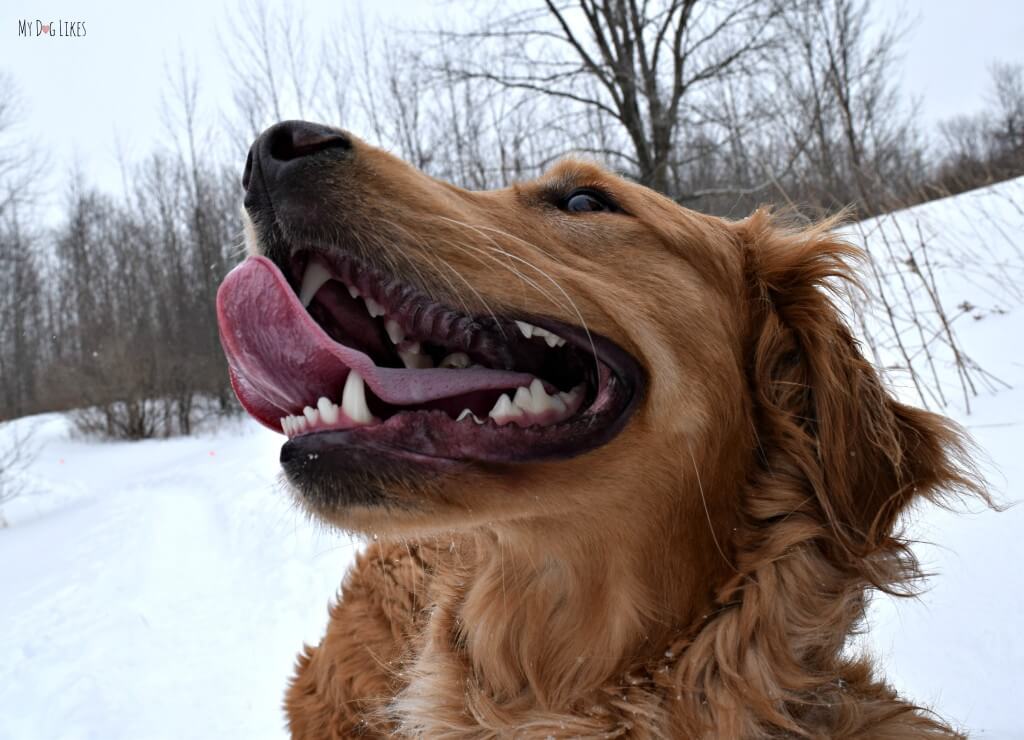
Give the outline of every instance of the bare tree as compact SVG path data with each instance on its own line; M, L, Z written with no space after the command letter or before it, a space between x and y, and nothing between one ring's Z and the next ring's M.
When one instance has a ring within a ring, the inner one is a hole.
M16 427L10 422L0 424L0 507L25 492L26 485L22 476L34 460L35 454L32 444L32 430L22 425ZM0 528L7 527L7 522L0 509Z
M7 71L0 70L0 214L14 203L28 199L33 171L30 166L36 152L16 130L23 111L23 99L13 79Z
M973 114L963 114L941 122L939 128L942 145L942 154L934 167L934 173L925 189L927 196L936 197L959 192L1024 174L1024 65L997 62L990 67L990 86L987 109Z
M20 96L10 76L0 72L0 378L0 419L25 413L36 400L38 368L42 353L42 300L37 235L31 228L34 195L31 187L35 170L31 167L35 150L19 135L18 125L21 114Z
M992 107L994 111L990 134L996 150L995 156L1005 160L1008 165L1020 168L1024 165L1024 65L998 62L992 65L990 72L992 83Z
M474 31L449 31L441 34L471 49L473 59L464 59L457 70L463 78L487 81L506 89L517 90L565 103L570 110L593 116L601 127L616 126L622 136L597 153L615 161L639 181L662 192L669 192L680 129L691 119L700 117L706 90L723 79L749 71L761 51L774 43L774 22L781 7L775 3L752 0L721 2L678 0L657 3L632 0L580 0L572 3L547 0L542 5L498 17ZM479 53L488 47L500 55L502 63L496 72L491 58Z
M229 122L236 142L244 152L253 138L268 125L286 118L304 118L314 112L323 72L322 57L310 52L304 13L298 13L289 8L270 9L264 0L240 0L233 18L232 44L225 48L225 58L230 70L234 86L235 117Z
M923 155L914 124L914 110L902 105L894 73L901 30L900 25L882 25L868 0L806 0L790 7L782 16L787 38L785 52L774 57L774 83L769 93L777 103L777 131L784 132L787 142L779 149L797 154L796 176L784 183L790 197L831 212L856 203L861 214L877 213L899 201L899 197L924 177Z

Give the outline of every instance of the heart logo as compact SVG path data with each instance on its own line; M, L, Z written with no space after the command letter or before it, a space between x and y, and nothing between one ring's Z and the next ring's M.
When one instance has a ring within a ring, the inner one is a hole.
M48 24L41 27L41 33L45 34L49 34L50 30L50 25Z

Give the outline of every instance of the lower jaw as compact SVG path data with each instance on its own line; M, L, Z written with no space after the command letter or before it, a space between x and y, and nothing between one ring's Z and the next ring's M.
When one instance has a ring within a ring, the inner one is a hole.
M471 421L457 422L442 411L397 414L381 424L309 433L291 439L282 447L282 462L290 462L303 457L302 464L306 467L321 461L334 465L332 458L352 456L354 450L373 450L376 456L390 461L445 469L465 463L515 463L570 458L606 442L617 429L584 417L551 427L535 426L531 427L479 425Z

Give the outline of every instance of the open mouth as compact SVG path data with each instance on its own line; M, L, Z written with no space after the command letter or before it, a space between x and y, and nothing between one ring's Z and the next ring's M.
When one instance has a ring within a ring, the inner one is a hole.
M349 256L310 250L295 253L283 269L266 257L251 257L227 276L217 295L218 320L232 384L244 408L265 426L288 435L290 454L320 455L357 447L421 462L432 460L510 462L577 455L609 441L622 427L640 399L644 375L634 359L611 341L568 324L537 316L471 315L432 300L409 284L370 269Z

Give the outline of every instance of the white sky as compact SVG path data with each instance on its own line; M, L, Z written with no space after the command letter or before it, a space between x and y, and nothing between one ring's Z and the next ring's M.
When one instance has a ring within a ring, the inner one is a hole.
M25 105L22 134L46 153L46 169L39 173L52 202L59 202L62 177L75 165L93 182L108 189L119 189L118 145L130 161L146 153L158 137L166 137L160 113L161 95L167 90L165 67L176 59L180 50L198 62L206 116L221 98L230 101L228 73L219 45L232 31L232 18L238 5L232 0L165 0L149 3L120 0L2 0L0 10L0 70L10 71L21 90ZM978 110L984 103L988 65L995 59L1024 62L1024 3L1017 0L875 0L882 13L917 20L903 44L903 85L919 101L926 126L953 114ZM309 0L287 5L295 12L303 12L309 29L350 22L360 14L379 17L405 26L465 12L466 3L405 0ZM86 21L86 38L18 38L17 18ZM283 0L266 0L272 6Z

